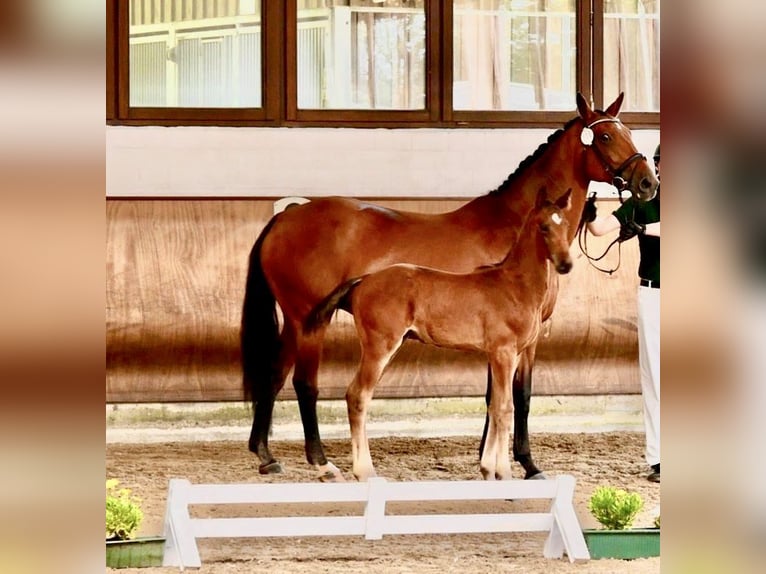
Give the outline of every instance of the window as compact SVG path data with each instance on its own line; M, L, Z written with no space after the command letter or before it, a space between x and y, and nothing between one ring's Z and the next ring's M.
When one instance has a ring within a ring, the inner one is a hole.
M220 0L149 2L142 0L131 0L129 7L130 24L129 35L130 107L170 107L193 108L235 107L261 107L261 17L259 0L240 0L233 2Z
M606 0L603 21L603 71L604 101L612 101L622 90L626 95L622 110L640 112L659 112L659 62L660 23L659 14L660 0Z
M575 106L576 82L576 19L575 0L540 2L536 0L460 0L455 2L453 25L453 105L455 110L573 110Z
M404 127L507 126L522 125L557 126L572 115L577 91L592 96L597 106L612 101L621 90L627 93L622 115L635 124L656 127L659 123L659 0L111 0L108 11L107 36L110 71L106 74L109 123L177 125L196 124L229 125L343 125Z
M346 3L299 0L297 19L297 101L299 109L426 109L426 34L424 1L395 3L373 2L354 0Z

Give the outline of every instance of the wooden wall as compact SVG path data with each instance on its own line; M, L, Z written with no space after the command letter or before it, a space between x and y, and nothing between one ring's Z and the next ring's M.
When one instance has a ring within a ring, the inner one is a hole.
M271 216L274 202L262 199L212 200L160 200L112 199L107 201L106 288L107 402L201 401L238 400L242 397L238 341L240 316L249 251L257 235ZM539 347L534 383L534 394L639 393L636 332L637 241L622 246L622 265L616 274L608 276L591 269L575 244L572 252L576 262L573 271L562 279L561 294L548 334ZM409 341L397 356L375 392L377 397L472 396L483 395L486 383L486 361L479 355L437 349ZM354 371L359 354L351 317L341 312L331 328L320 373L320 398L342 398ZM454 200L380 200L381 205L414 211L437 212L454 209L464 202ZM599 253L609 241L589 236L588 247ZM289 381L279 398L294 398ZM601 202L600 212L609 212L616 204ZM615 263L617 249L603 263Z

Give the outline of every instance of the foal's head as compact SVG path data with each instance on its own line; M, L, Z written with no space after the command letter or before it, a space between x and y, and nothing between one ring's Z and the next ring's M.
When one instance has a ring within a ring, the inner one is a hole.
M530 215L533 224L542 236L546 247L548 259L552 262L556 271L561 274L567 274L571 269L573 264L570 254L570 243L568 237L568 223L565 212L571 209L571 188L562 194L559 198L552 202L547 199L546 192L543 187L538 193L535 209Z

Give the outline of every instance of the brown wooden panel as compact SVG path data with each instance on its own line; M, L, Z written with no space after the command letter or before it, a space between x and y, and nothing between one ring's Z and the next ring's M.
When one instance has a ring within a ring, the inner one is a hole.
M128 199L107 201L106 288L107 402L236 400L241 398L238 334L248 255L257 234L272 215L272 200L138 200ZM639 393L636 344L636 314L635 310L637 254L636 241L622 247L622 268L611 277L591 270L575 245L576 266L570 275L563 277L560 297L549 334L539 346L534 394ZM380 397L484 395L487 368L483 356L433 348L414 342L407 342L386 372L375 394ZM320 373L320 397L341 398L354 372L359 351L350 315L340 312L330 330ZM399 200L377 202L388 207L425 212L440 212L460 206L461 200ZM590 237L588 246L599 252L608 241ZM280 398L295 397L288 383ZM614 204L600 206L604 212Z

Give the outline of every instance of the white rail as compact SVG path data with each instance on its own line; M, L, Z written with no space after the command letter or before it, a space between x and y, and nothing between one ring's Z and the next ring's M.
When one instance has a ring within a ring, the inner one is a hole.
M200 567L201 563L196 538L213 538L359 535L374 540L390 534L416 534L548 531L549 535L543 547L543 555L548 558L561 558L565 552L571 562L588 560L590 556L572 502L575 480L571 475L562 475L550 480L390 482L382 478L373 478L365 483L313 484L192 484L183 478L170 480L166 509L164 566ZM189 506L197 504L276 504L317 502L366 502L364 513L357 516L250 517L240 518L190 518ZM544 513L386 515L386 503L397 501L478 500L516 500L521 499L551 499L550 512Z

